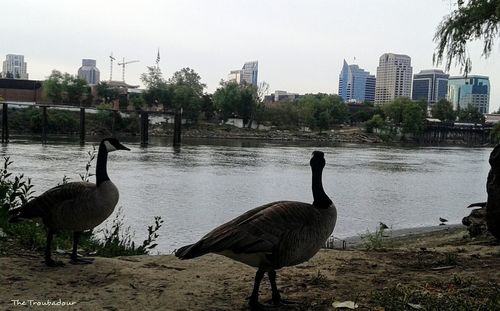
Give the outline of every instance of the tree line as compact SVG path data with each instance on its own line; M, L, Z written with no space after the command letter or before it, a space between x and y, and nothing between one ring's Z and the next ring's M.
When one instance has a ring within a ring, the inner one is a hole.
M263 98L270 86L265 82L256 87L250 84L221 80L218 87L212 95L205 92L206 85L202 83L199 74L190 68L184 68L174 73L172 77L165 79L159 67L151 66L140 77L146 89L141 93L132 93L127 95L124 91L105 82L97 84L97 95L94 99L86 82L80 78L54 70L44 83L44 93L55 103L69 102L89 105L93 103L102 108L111 108L110 103L117 101L124 110L130 104L137 110L152 107L159 107L165 111L182 112L183 117L195 124L198 120L215 121L226 121L230 118L241 118L246 126L250 127L256 123L269 125L281 129L307 129L321 132L342 124L356 124L363 123L368 132L378 131L390 134L398 133L420 135L425 127L426 118L430 116L445 122L453 122L484 123L484 117L475 106L459 107L456 111L448 100L442 99L432 105L429 112L426 101L413 101L409 98L401 97L381 106L375 106L371 103L364 103L361 110L351 112L340 96L320 93L303 95L296 100L278 102L265 105Z

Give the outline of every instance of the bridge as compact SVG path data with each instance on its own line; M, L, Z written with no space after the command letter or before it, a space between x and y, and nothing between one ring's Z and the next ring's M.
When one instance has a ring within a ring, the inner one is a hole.
M489 144L495 144L490 134L494 125L488 124L460 123L454 123L428 123L419 138L421 143L426 144L437 144L449 142L461 142L468 146L473 146Z

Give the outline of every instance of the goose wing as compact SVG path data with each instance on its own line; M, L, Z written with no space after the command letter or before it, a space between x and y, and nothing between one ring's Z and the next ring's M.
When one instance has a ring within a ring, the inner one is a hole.
M255 208L232 220L216 228L203 237L201 240L194 244L183 247L176 252L176 256L182 259L187 259L197 257L212 252L216 253L219 252L230 251L237 254L246 253L271 253L279 248L282 241L283 237L292 235L294 231L299 231L305 227L313 225L314 214L318 213L316 208L310 204L300 202L286 201L280 201L271 203Z
M35 218L40 217L44 219L50 218L56 211L60 211L62 209L70 209L79 201L84 201L89 200L96 188L95 184L87 182L72 182L57 186L48 190L41 195L28 202L13 212L16 216L13 218Z

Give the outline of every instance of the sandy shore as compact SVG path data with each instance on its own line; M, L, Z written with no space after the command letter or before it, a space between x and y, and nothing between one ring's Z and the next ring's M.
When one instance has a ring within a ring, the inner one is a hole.
M193 260L181 261L170 255L125 257L119 258L96 258L94 264L81 266L68 264L59 268L45 267L41 260L41 254L20 249L7 251L0 259L0 310L18 310L25 309L24 303L34 309L75 310L248 310L246 298L250 293L255 270L251 268L221 256L209 255ZM372 298L374 293L397 284L419 288L427 288L431 284L447 284L457 276L470 281L475 288L500 284L500 246L494 244L492 239L473 240L463 236L467 234L463 228L459 227L408 235L399 235L386 241L390 249L383 252L367 251L360 249L334 250L322 250L310 261L295 267L284 268L278 272L278 285L284 297L301 302L294 310L332 310L332 301L356 300L360 310L377 310L377 305ZM265 278L261 290L262 300L270 299L270 286ZM451 291L450 286L434 290ZM446 262L453 253L454 262ZM54 304L48 307L40 305L48 302Z

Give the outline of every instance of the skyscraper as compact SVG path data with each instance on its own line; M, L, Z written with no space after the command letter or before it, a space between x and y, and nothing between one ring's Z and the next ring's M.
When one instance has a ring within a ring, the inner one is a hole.
M442 70L433 69L429 70L423 70L413 76L412 100L419 100L423 99L431 106L439 100L447 97L448 87L448 82L449 74L444 73Z
M375 76L371 75L366 71L362 69L357 65L348 65L344 59L343 67L339 77L339 95L343 98L344 102L353 101L361 102L366 101L373 102L375 95Z
M3 63L2 72L2 78L25 79L29 79L27 71L27 64L24 60L24 55L7 54L6 59Z
M246 62L242 68L241 70L232 70L228 76L228 80L230 81L234 81L238 83L240 83L243 81L256 87L257 87L258 81L258 61L254 61L250 62Z
M100 81L100 72L98 68L96 66L96 60L90 59L82 59L82 65L83 66L78 69L78 77L82 79L86 80L89 85L94 85L99 83Z
M477 107L480 112L484 114L489 112L489 101L490 85L488 76L472 75L465 77L461 76L449 77L448 84L448 100L453 103L454 109L463 109L470 105Z
M411 57L404 55L389 53L384 53L379 60L379 65L377 68L376 84L375 93L375 104L381 105L391 101L397 97L411 97L411 86L412 76Z

